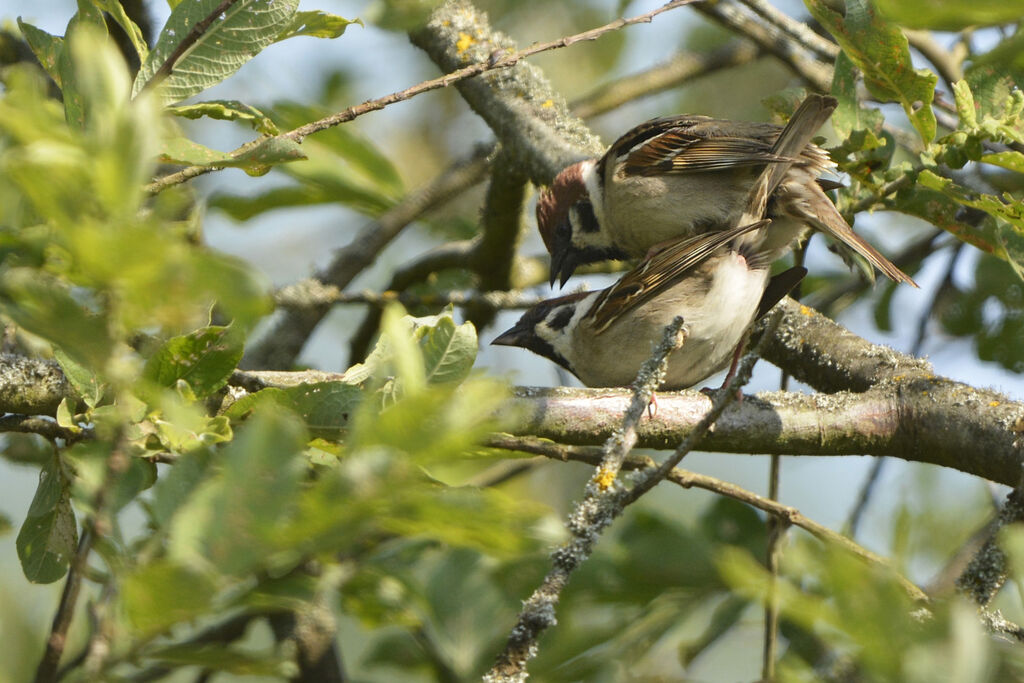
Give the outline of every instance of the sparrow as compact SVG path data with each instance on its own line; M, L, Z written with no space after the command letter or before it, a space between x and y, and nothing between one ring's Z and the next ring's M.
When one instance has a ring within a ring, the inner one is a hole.
M562 170L537 202L537 224L551 257L550 280L564 285L578 265L611 258L624 259L641 257L669 240L740 225L750 189L766 166L781 165L787 169L771 196L767 216L773 224L762 245L767 257L778 258L813 227L848 246L894 281L917 284L852 230L824 192L839 185L817 177L836 168L825 150L810 142L788 154L779 153L778 144L783 128L772 124L723 120L695 114L653 119L634 128L616 140L601 158L580 161ZM811 94L803 103L814 102L816 115L800 121L813 134L830 117L838 102L832 97Z
M629 386L674 317L683 316L684 342L668 356L667 373L659 389L670 390L689 388L728 366L740 349L750 324L790 291L807 272L802 268L793 268L769 279L769 262L732 246L741 236L765 230L766 221L676 240L651 256L609 288L598 291L576 293L541 302L527 311L514 326L493 340L492 344L525 348L562 366L588 387Z
M801 268L792 269L772 282L769 269L776 250L765 214L771 197L813 135L835 105L833 99L812 95L802 102L788 124L776 137L771 150L780 161L762 165L745 193L733 227L674 238L649 251L641 263L606 290L580 293L545 301L528 310L513 327L496 338L492 344L524 347L559 364L588 386L624 386L630 384L668 324L677 316L683 316L684 342L669 355L666 375L659 389L680 389L695 385L726 366L740 354L750 324L785 295L807 272Z

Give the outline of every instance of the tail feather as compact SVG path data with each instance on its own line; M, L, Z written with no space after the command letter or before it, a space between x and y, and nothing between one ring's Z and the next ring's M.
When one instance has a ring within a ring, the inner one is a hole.
M816 183L798 185L794 184L782 189L788 193L794 191L800 198L796 201L783 202L788 209L799 211L799 215L793 216L848 246L885 275L896 282L904 282L918 288L915 281L879 252L863 238L853 231L836 208Z

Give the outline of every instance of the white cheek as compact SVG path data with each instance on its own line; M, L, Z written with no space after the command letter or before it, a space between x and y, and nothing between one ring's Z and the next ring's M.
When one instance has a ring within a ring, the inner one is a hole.
M603 193L599 176L597 170L597 162L594 160L589 160L581 163L581 168L582 178L593 207L594 212L598 222L601 226L605 224L605 214Z
M547 320L552 318L554 314L548 316L546 320L538 325L537 332L538 336L551 345L556 352L571 363L577 358L575 337L574 332L579 330L581 321L600 292L594 292L588 297L579 301L568 324L558 330L548 325Z

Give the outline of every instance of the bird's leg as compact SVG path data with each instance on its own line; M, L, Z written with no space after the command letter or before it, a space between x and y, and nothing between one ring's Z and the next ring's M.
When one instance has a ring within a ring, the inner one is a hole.
M647 407L647 411L649 419L653 420L656 415L658 410L656 398L656 392L652 392L651 396L651 400Z
M702 388L700 391L706 395L710 396L716 392L724 389L735 376L739 363L749 339L749 331L743 335L743 336L735 348L730 366L726 376L718 389L712 389L708 387ZM742 389L737 389L736 394L737 403L742 403L743 398Z

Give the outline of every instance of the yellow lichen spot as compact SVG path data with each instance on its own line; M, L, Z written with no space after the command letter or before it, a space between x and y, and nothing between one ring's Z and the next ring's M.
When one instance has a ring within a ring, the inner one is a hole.
M594 480L597 485L602 491L606 491L611 487L615 480L615 474L614 472L604 468L600 468L595 475Z
M459 32L459 38L456 44L457 53L461 55L471 46L477 41L467 33L463 32Z
M1000 401L994 400L989 402L989 406L992 407L996 407L1000 405Z
M550 107L554 106L554 104L553 100L549 98L549 99L545 100L541 105L542 108L550 108Z
M812 309L805 305L801 305L800 309L800 313L805 316L811 316L813 312L812 313Z
M929 392L927 390L923 390L922 393L922 395L928 395Z

